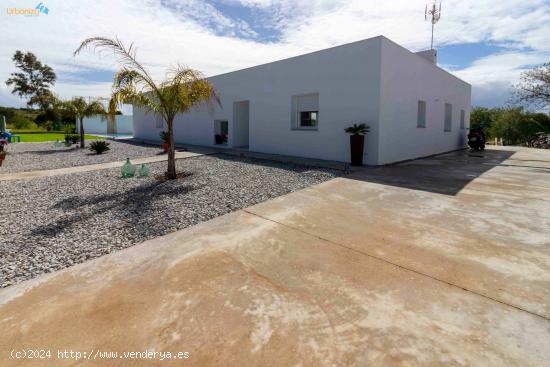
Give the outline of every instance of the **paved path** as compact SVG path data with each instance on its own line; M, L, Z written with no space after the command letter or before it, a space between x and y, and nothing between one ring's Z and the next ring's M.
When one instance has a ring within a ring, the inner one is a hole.
M365 169L345 178L335 179L55 273L0 290L0 365L44 365L43 361L9 359L11 350L47 348L54 352L53 365L73 365L306 366L431 366L454 365L477 366L549 366L550 358L550 151L497 149L475 154L464 152L374 169ZM57 359L57 349L96 354L97 350L125 352L138 351L189 352L188 360L63 360Z
M75 173L107 169L121 167L126 161L115 161L117 162L112 162L89 165L80 166L46 170L19 172L0 174L0 181L21 180L26 180L30 179ZM167 155L160 155L151 157L131 159L132 163L137 165L142 164L159 162L167 160ZM176 159L180 159L199 156L203 155L203 154L188 152L176 152Z

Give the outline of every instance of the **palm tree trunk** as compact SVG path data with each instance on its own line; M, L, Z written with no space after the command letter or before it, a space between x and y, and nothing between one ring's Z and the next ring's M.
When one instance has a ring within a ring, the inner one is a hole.
M81 117L79 118L80 124L79 123L80 137L80 147L83 148L85 147L85 140L83 120L83 117Z
M173 134L173 119L169 119L167 122L168 128L168 142L169 146L168 153L168 162L167 179L176 179L177 177L175 163L175 144Z

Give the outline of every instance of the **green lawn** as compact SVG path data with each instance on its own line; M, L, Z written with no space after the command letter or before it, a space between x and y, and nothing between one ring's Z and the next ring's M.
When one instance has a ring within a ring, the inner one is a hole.
M62 133L45 133L21 134L15 133L15 135L21 135L21 142L46 142L60 140L58 141L64 142L66 136ZM92 140L104 140L104 138L99 136L89 135L85 134L85 139Z

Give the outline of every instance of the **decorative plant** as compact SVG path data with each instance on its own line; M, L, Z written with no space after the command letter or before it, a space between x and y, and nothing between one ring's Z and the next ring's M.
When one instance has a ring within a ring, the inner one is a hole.
M351 161L351 165L356 166L362 166L363 164L364 145L365 135L370 131L370 127L364 123L359 124L355 124L345 129L346 133L350 134L350 145Z
M103 140L98 140L92 142L89 149L97 154L102 154L107 151L110 150L110 144L107 142Z
M159 135L161 140L165 143L168 143L169 141L169 133L166 131L162 131Z
M7 154L7 152L3 150L1 151L0 152L0 166L2 166L4 160Z
M77 144L80 138L81 137L77 134L65 134L65 142L69 144Z
M360 123L362 124L354 124L351 126L345 129L345 132L352 135L363 135L367 134L370 130L370 127L364 123Z
M212 84L202 76L200 72L179 65L170 72L165 80L159 83L154 80L144 66L137 61L135 49L131 44L128 48L119 40L100 37L93 37L83 41L79 47L74 53L75 55L88 48L101 52L102 50L111 51L118 59L121 65L121 69L115 75L112 88L112 93L109 110L114 110L123 103L128 103L143 108L148 112L163 119L166 123L168 128L168 166L166 174L167 179L177 179L175 160L174 123L176 115L185 113L194 107L201 105L213 106L214 102L221 104Z

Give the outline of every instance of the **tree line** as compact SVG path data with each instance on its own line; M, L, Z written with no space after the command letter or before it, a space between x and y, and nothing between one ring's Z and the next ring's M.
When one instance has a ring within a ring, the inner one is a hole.
M63 129L67 132L75 133L76 123L79 122L80 142L81 148L85 146L83 118L99 115L111 118L117 114L122 113L114 108L106 108L99 99L86 99L82 97L75 97L69 100L62 100L53 93L52 89L55 84L57 77L53 69L49 66L43 63L31 52L24 53L17 50L12 59L18 71L11 74L10 78L6 81L7 85L12 87L12 93L22 98L27 98L27 104L28 108L38 107L38 110L27 109L18 111L4 108L0 111L6 117L8 124L17 129L24 129L33 128L34 125L47 131Z
M505 145L522 145L531 147L538 138L541 133L545 133L550 134L550 116L545 113L538 113L526 111L523 107L491 108L478 107L474 107L470 116L470 128L483 128L489 141L495 138L502 139Z
M534 141L542 134L550 134L550 116L546 113L528 111L525 107L540 111L548 111L550 107L550 63L545 63L522 73L519 82L512 87L512 97L509 103L510 107L499 107L495 108L473 107L470 118L470 128L483 128L489 139L502 139L506 145L518 145L533 146Z

